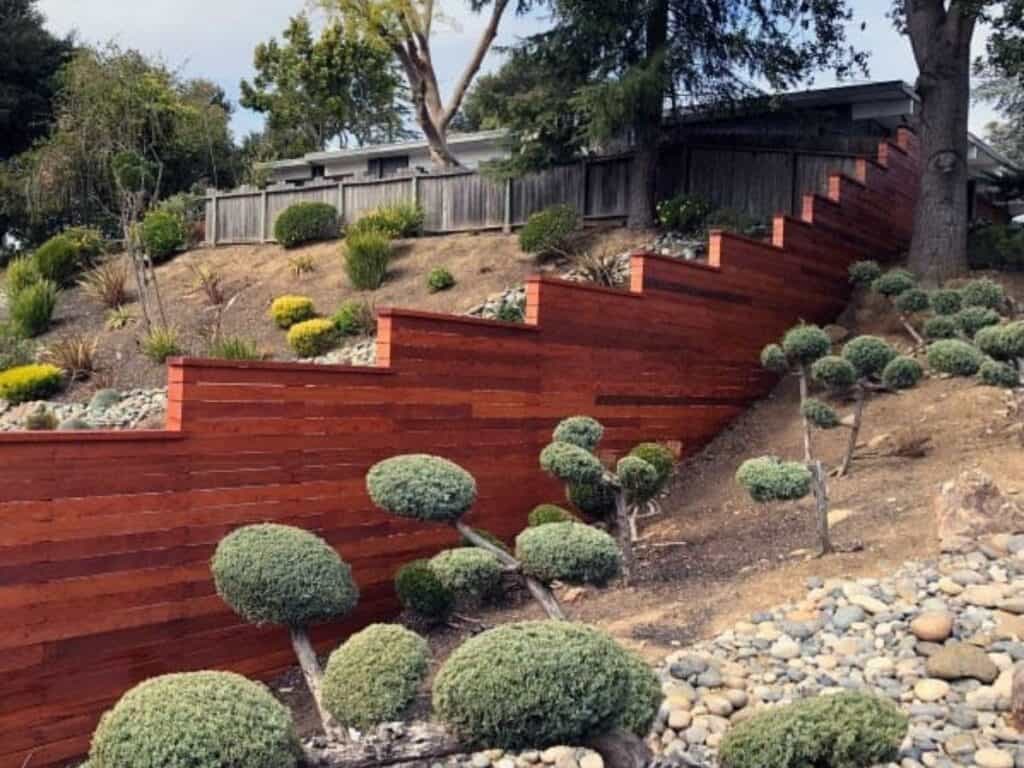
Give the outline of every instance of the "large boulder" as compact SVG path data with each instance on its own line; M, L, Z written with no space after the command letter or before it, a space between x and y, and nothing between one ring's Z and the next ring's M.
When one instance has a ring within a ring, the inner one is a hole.
M990 476L978 469L963 471L956 479L945 483L934 501L937 531L943 551L960 551L970 546L971 542L979 537L1002 532L1016 533L1024 530L1024 512L1014 503L1006 499Z
M931 677L943 680L953 680L973 678L989 685L999 676L999 669L983 650L975 646L962 643L950 642L928 658L926 666L927 672Z

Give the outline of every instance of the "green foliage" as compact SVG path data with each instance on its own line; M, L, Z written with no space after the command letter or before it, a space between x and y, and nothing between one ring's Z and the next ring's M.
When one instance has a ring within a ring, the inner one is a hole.
M962 304L966 307L983 307L999 311L1005 303L1005 296L1003 288L999 283L987 278L981 278L970 281L961 288Z
M966 306L954 317L963 334L972 339L982 328L995 325L1000 322L1000 316L996 311L990 308L979 306Z
M717 230L729 232L751 237L764 236L768 230L768 226L766 222L730 208L725 207L715 209L707 217L704 224L708 231Z
M292 248L306 243L332 239L338 235L338 216L336 208L330 204L319 202L301 202L293 204L280 213L274 224L274 239L285 248Z
M613 489L601 480L593 482L583 483L568 483L566 492L567 500L582 513L591 517L600 519L607 518L615 512L615 497Z
M889 362L882 371L881 378L882 383L886 388L894 390L905 389L913 387L919 382L923 375L923 371L919 363L913 358L906 356L898 356Z
M895 300L895 306L900 313L907 314L912 314L922 312L928 309L930 305L929 293L919 288L913 288L901 293Z
M591 452L570 443L558 441L550 444L544 448L540 455L540 466L547 473L571 485L590 484L600 481L604 470L599 460Z
M637 456L627 455L618 461L616 468L616 474L623 490L631 503L641 503L652 499L657 493L660 488L658 472L652 465Z
M603 435L604 429L600 422L588 416L572 416L560 421L553 432L553 441L569 443L591 452L595 450Z
M17 256L8 263L5 273L4 288L8 298L14 297L26 288L40 281L42 278L36 266L35 260L28 256Z
M380 287L386 278L388 265L391 256L392 248L389 238L375 229L362 232L351 232L346 236L344 252L345 269L350 281L354 287L360 290L374 290Z
M430 271L427 277L427 284L429 292L433 293L449 289L454 286L456 282L450 271L443 267L436 267Z
M30 364L35 360L35 345L26 339L22 333L12 325L0 323L0 373L12 368Z
M979 370L979 380L986 385L1013 389L1023 384L1016 368L1012 365L994 360L985 360Z
M729 729L722 742L719 755L723 768L804 768L809 765L824 768L863 768L895 761L909 721L894 703L860 692L844 692L836 695L824 695L760 712Z
M916 287L916 281L913 275L905 269L896 268L889 270L877 278L872 284L873 290L886 297L893 298Z
M47 364L28 364L10 368L0 373L0 399L13 403L45 399L59 391L65 383L63 371L55 366Z
M430 560L430 566L442 585L455 596L458 601L471 605L476 605L494 595L500 586L502 575L502 565L495 555L479 547L458 547L440 552Z
M205 213L205 195L183 191L175 194L159 202L157 210L167 213L175 217L181 222L185 236L184 247L190 248L198 244L202 238Z
M675 464L675 455L666 445L654 442L646 442L633 446L628 455L640 458L652 466L656 472L659 492L664 487L670 478Z
M89 768L124 768L128 766L159 766L163 768L297 768L301 763L301 750L288 708L277 701L266 687L231 672L200 671L154 677L132 688L102 718L93 736L88 763Z
M342 303L333 317L333 322L339 333L343 335L353 335L372 334L376 328L376 318L372 307L368 302L357 299L348 299Z
M377 463L369 471L366 478L367 487L371 500L379 507L393 514L425 521L451 522L457 520L471 508L477 496L476 482L471 474L453 462L440 457L423 454L407 454L393 457Z
M811 369L811 375L812 379L836 392L842 392L848 390L857 382L857 371L849 361L843 357L833 355L829 355L816 360Z
M287 333L287 340L289 345L300 358L310 358L325 354L337 344L338 332L333 321L322 318L315 318L294 324Z
M815 398L808 398L801 404L801 414L811 424L820 429L832 429L837 427L841 424L838 415L835 410L825 403Z
M851 264L848 271L850 282L855 285L863 287L868 286L875 282L881 275L881 269L878 263L872 260L863 260Z
M943 316L949 316L957 314L962 307L962 299L961 294L958 290L948 289L940 289L932 292L930 296L930 303L932 308L936 315Z
M401 604L406 609L429 621L442 622L446 620L454 608L455 597L451 591L445 587L426 559L419 559L406 564L400 568L395 577L395 590Z
M684 234L689 234L702 230L713 207L708 201L696 195L679 194L658 202L656 206L656 213L659 224L667 230Z
M925 337L930 340L946 339L956 337L958 333L959 327L956 317L945 315L938 315L925 321L922 329Z
M617 722L618 725L627 731L641 737L645 737L649 734L664 697L658 676L644 660L628 650L623 649L626 658L628 673L625 701Z
M787 358L796 363L808 366L818 359L828 354L831 349L831 341L827 334L817 326L802 324L790 329L785 335L782 341L782 348Z
M418 689L428 670L429 648L426 640L406 628L393 624L373 624L353 635L329 656L323 679L323 702L328 712L344 725L364 729L379 723L397 720L414 700Z
M43 279L23 289L9 299L8 311L11 323L23 336L32 337L42 334L50 328L52 317L57 305L59 290L56 283L48 279Z
M812 478L811 472L802 463L782 461L774 457L766 457L745 460L736 473L737 482L748 491L754 501L761 503L776 501L789 501L803 498L810 491Z
M363 234L370 232L376 232L390 239L415 237L421 235L425 216L423 209L413 203L397 203L392 205L380 207L362 217L347 228L346 235Z
M300 628L347 615L357 604L359 593L348 566L328 543L314 534L296 527L269 523L244 526L227 535L219 543L210 564L218 595L245 620L256 624L271 623Z
M929 366L936 371L957 376L971 376L978 372L984 360L984 355L974 346L964 341L957 339L946 339L931 343L927 349L927 358Z
M621 566L621 556L615 540L607 533L582 523L571 522L554 522L526 529L519 534L516 540L516 557L523 563L523 572L545 583L560 581L575 584L590 584L603 585L619 574Z
M789 368L787 357L781 346L773 343L765 346L761 353L760 360L762 367L775 373L780 374L784 374L788 372Z
M898 354L896 350L881 338L869 335L863 335L855 338L845 344L842 351L843 357L852 364L859 377L878 377L884 369Z
M32 257L37 271L41 278L52 281L58 286L65 286L71 284L76 276L85 265L85 260L79 250L76 240L66 234L62 233L51 238L38 247Z
M316 315L312 299L302 296L285 295L274 299L269 310L269 314L279 328L286 329L299 322L310 319Z
M503 301L499 307L495 319L503 322L520 323L524 322L525 318L525 302L507 301Z
M522 251L540 257L566 254L569 249L569 239L579 224L579 217L576 210L570 205L563 205L552 206L531 215L519 233L519 243Z
M625 652L607 634L581 624L558 621L511 623L480 633L454 651L438 673L432 689L435 715L470 745L505 749L540 748L556 744L573 744L614 727L626 711L634 711L627 698L637 692ZM650 695L649 682L644 691Z
M1014 361L1024 357L1024 321L1017 321L1002 325L988 326L978 331L974 338L974 342L982 352L1000 361Z
M176 215L166 210L155 209L148 212L143 219L140 231L140 236L143 247L154 263L160 263L167 260L186 245L187 235L183 220Z
M1009 225L990 224L971 230L968 239L968 265L973 269L1024 270L1024 230L1019 226ZM1012 135L1018 140L1019 130L1015 130ZM998 124L989 123L990 129Z
M23 424L24 429L31 431L51 431L57 429L59 422L55 413L41 402L34 410L24 417Z
M177 330L173 327L166 327L154 326L141 340L141 349L144 355L154 363L163 364L168 358L182 354L182 349Z
M239 337L220 337L211 342L208 352L209 358L238 361L252 361L261 360L265 357L255 342Z
M528 527L536 527L547 524L554 523L569 522L578 520L574 514L560 506L553 504L542 504L535 507L528 515Z

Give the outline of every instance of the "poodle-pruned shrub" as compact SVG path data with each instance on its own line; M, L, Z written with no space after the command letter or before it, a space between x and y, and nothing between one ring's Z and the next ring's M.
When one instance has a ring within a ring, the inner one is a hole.
M1005 295L1003 287L997 282L988 278L979 278L968 282L960 290L964 307L982 307L1000 311L1005 303Z
M629 455L639 458L648 463L655 469L659 490L664 488L671 476L672 471L675 465L675 456L669 448L661 443L651 442L644 442L635 446L630 450Z
M413 701L428 670L429 648L426 640L410 630L396 624L373 624L353 635L330 655L324 671L323 692L325 706L334 718L348 726L364 729L380 723L398 720Z
M913 288L902 293L895 299L894 304L898 311L905 315L909 315L926 311L930 308L930 301L929 294L924 290L917 288Z
M975 337L975 343L981 351L994 359L984 363L978 371L983 383L996 386L1013 387L1024 385L1024 321L1016 321L1007 324L986 327L980 330ZM1010 384L1011 374L1017 378L1017 383Z
M895 704L883 698L859 692L844 692L805 699L785 706L763 710L731 728L721 743L719 758L723 768L805 768L812 765L821 768L866 768L895 761L908 727L908 719Z
M230 672L202 671L165 675L149 679L128 691L102 718L93 736L87 765L91 768L125 768L129 766L159 766L163 768L294 768L302 764L301 750L289 709L275 699L265 686Z
M557 505L551 504L541 504L534 508L528 515L528 525L531 527L536 527L547 524L576 521L577 519L573 513L566 509Z
M299 202L288 207L278 216L274 224L274 237L284 248L292 248L305 243L330 239L337 237L338 227L338 217L336 208L327 203L307 202Z
M881 276L881 268L877 262L870 260L864 260L855 262L849 266L848 271L850 282L861 287L868 287Z
M603 520L613 517L616 511L616 502L614 489L601 480L590 483L567 483L566 488L566 499L578 510L589 517Z
M367 475L366 481L370 497L377 506L399 516L427 521L450 522L456 521L469 511L476 499L478 489L472 475L453 462L440 457L424 454L409 454L389 458L374 465Z
M1000 322L1000 315L994 309L980 306L966 306L954 317L962 333L969 339L973 339L977 332L986 327L996 325Z
M557 426L553 433L553 441L558 442L569 443L579 447L589 452L593 452L596 448L603 436L604 428L597 420L587 416L573 416L562 420Z
M954 338L958 335L959 325L955 316L943 315L937 315L926 320L922 328L925 338L931 341L942 339Z
M840 424L839 416L833 408L827 404L815 398L807 398L801 405L801 415L806 419L815 427L819 429L832 429L838 427Z
M1011 389L1021 386L1021 379L1016 368L1009 364L992 359L984 361L978 372L978 378L984 385Z
M622 649L626 657L628 675L627 690L624 705L617 720L618 726L633 734L642 737L648 735L660 708L664 695L658 676L644 660L627 649Z
M809 365L823 356L828 354L831 349L831 340L823 330L813 325L798 325L787 332L782 340L781 347L787 358L797 364Z
M396 593L402 606L428 622L444 622L450 615L455 605L455 596L442 582L426 559L419 559L403 565L396 574L395 579Z
M736 472L736 479L748 492L754 501L761 503L777 501L790 501L802 498L811 491L812 472L800 462L784 461L768 456L745 460Z
M923 376L922 366L913 358L906 356L898 356L890 361L882 371L880 379L884 387L893 390L898 390L911 388L917 385Z
M471 606L478 605L497 593L501 583L503 566L495 555L481 548L473 546L456 548L442 551L430 559L430 566L442 585L454 595L458 603Z
M957 314L961 309L963 305L961 293L957 290L951 289L940 289L932 292L930 296L930 302L933 312L938 316L949 316Z
M974 346L964 341L957 339L947 339L934 342L927 347L927 358L929 366L937 372L962 377L976 375L986 357Z
M893 268L882 274L872 282L872 288L879 294L892 299L916 287L916 280L913 274L902 268Z
M913 274L904 269L896 268L882 273L876 262L858 262L850 267L850 281L857 286L869 286L872 290L885 298L894 309L902 325L917 346L923 345L924 339L911 321L911 316L929 309L931 301L930 295L919 288Z
M845 344L842 351L842 356L851 363L860 378L878 377L884 369L898 354L894 348L881 338L869 335L863 335L855 338Z
M516 556L521 562L525 572L545 583L560 581L573 584L585 584L604 585L619 574L621 567L621 554L615 540L605 532L580 522L558 522L525 529L516 538Z
M642 725L655 694L649 682L636 686L636 671L624 650L608 634L580 624L547 621L510 624L489 630L467 641L452 654L437 675L433 688L433 703L436 716L470 745L511 750L578 743L618 727L627 713L644 713L633 717L635 724Z
M544 448L540 455L540 466L548 473L572 485L581 485L597 483L601 480L604 473L604 469L597 457L585 449L568 442L553 442Z

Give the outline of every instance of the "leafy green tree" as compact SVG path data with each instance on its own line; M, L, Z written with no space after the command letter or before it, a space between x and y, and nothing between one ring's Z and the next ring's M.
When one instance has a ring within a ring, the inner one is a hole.
M331 22L315 40L307 15L292 17L280 43L275 37L257 46L254 55L255 78L241 81L240 105L266 115L266 138L276 156L294 157L310 151L321 151L336 139L342 146L390 141L406 135L403 124L406 113L401 77L390 49L359 36L347 34L338 21Z

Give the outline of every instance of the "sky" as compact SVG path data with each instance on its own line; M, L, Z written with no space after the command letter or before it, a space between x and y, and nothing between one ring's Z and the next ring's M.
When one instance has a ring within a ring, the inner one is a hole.
M203 77L216 81L237 104L240 79L252 77L252 53L258 43L280 35L291 16L307 8L302 0L40 0L39 5L51 29L60 34L74 31L82 41L97 43L111 40L158 58L187 77ZM917 74L908 41L897 34L885 14L892 0L854 0L858 20L850 30L851 43L870 52L870 80L902 79L912 83ZM487 18L470 12L466 0L442 0L445 15L456 21L437 32L431 46L443 94L447 97ZM497 45L513 43L519 38L544 28L544 17L538 14L520 17L507 13L499 29ZM238 107L232 121L236 139L261 126L262 116ZM996 116L988 105L972 105L971 130L982 135L984 124ZM491 71L501 64L501 55L492 51L484 62L483 71ZM835 77L824 72L814 80L814 88L835 84ZM983 29L975 37L976 53L983 51L985 34ZM867 23L864 31L859 30L859 21Z

